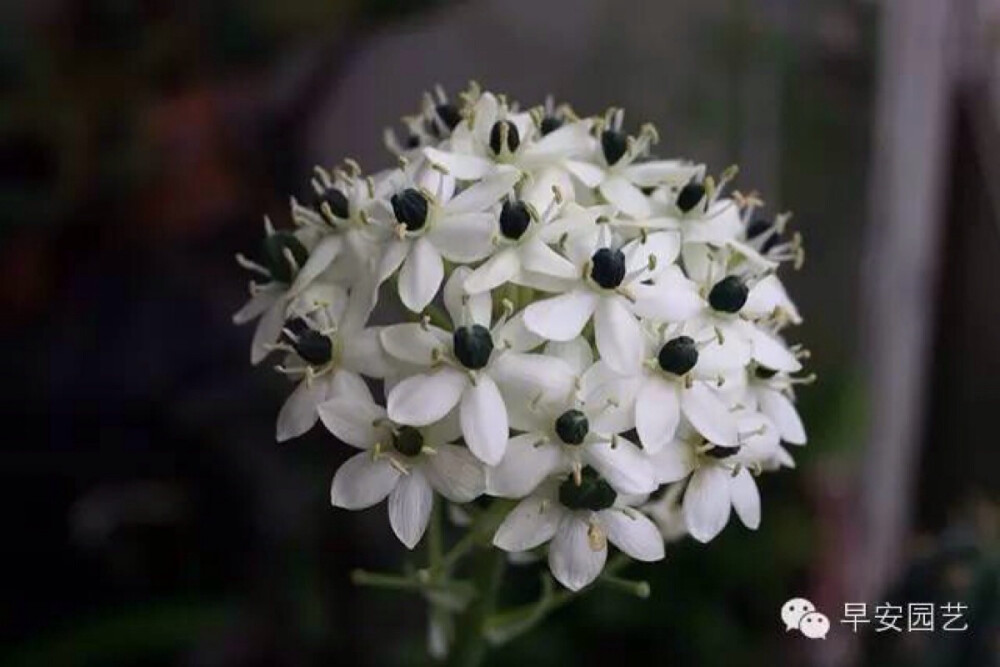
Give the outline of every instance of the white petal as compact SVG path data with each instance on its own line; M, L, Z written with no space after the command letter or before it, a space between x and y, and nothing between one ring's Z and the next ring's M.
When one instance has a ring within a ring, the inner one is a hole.
M535 548L552 538L564 513L557 503L551 500L534 496L521 501L506 517L499 527L493 539L493 544L504 551L519 552Z
M743 329L751 338L753 349L753 358L761 364L768 368L779 371L795 372L801 369L801 364L785 345L774 336L747 322Z
M387 458L374 459L369 452L360 452L349 459L336 471L331 488L331 501L334 506L350 509L363 509L379 503L393 490L401 473L390 464Z
M579 274L577 268L568 260L537 238L533 238L521 245L519 249L520 263L524 270L567 280L575 279Z
M496 231L495 215L488 213L465 213L441 217L428 232L427 236L444 257L451 261L465 263L479 260L489 255L493 248L493 237Z
M700 178L704 173L706 167L679 160L656 160L629 165L624 171L625 176L632 182L641 187L653 187L661 185L683 185L696 178Z
M332 434L345 443L363 449L369 449L386 434L386 429L375 425L375 421L386 418L385 409L370 400L365 400L361 397L341 396L321 403L318 407L318 414L323 423Z
M420 541L428 524L433 504L433 495L431 487L419 469L412 469L410 474L402 476L389 498L388 509L391 527L398 538L408 549L413 549Z
M256 318L269 309L280 296L282 290L277 286L272 284L258 290L245 305L232 316L233 324L242 325Z
M519 171L508 168L468 187L446 204L445 209L449 215L468 213L478 213L487 211L508 194L520 177Z
M658 282L652 285L641 284L634 284L629 287L635 295L634 312L640 316L666 322L680 322L695 316L704 306L704 302L694 289L672 289L669 285Z
M576 377L571 367L561 359L544 355L510 352L497 359L492 365L491 374L507 393L524 402L530 402L540 394L547 400L565 401L573 390Z
M616 175L604 180L600 185L598 189L605 199L627 215L636 218L648 217L651 211L649 201L642 191L622 176Z
M528 161L540 161L558 156L578 155L589 147L593 140L591 136L591 123L584 121L568 123L541 138L534 144L525 149L522 157Z
M761 516L761 502L759 492L752 475L746 468L741 468L739 473L731 479L730 485L732 505L743 524L751 530L755 530L759 527Z
M598 513L601 523L607 531L608 540L622 551L637 560L648 562L661 560L664 556L664 549L663 538L656 526L649 518L637 511L633 510L623 511L615 509L608 509Z
M296 275L294 282L289 290L289 294L294 295L306 288L314 279L327 269L343 248L343 239L338 235L329 235L324 238L312 249L306 262Z
M788 443L801 445L807 443L807 436L802 422L794 406L789 399L780 392L766 389L758 392L761 409L777 427L782 439Z
M578 336L594 312L600 299L595 293L583 289L579 289L531 304L524 311L525 324L528 329L547 339L562 341L568 341Z
M450 337L446 332L432 325L425 326L420 323L406 323L383 327L379 334L379 339L386 352L392 356L403 361L420 366L430 366L434 360L433 354L435 349L448 349Z
M545 354L564 360L576 375L581 375L592 366L594 360L593 353L589 342L581 336L565 342L553 341L548 342L545 347Z
M442 419L421 429L424 437L425 443L433 447L442 444L456 442L461 436L461 430L459 419L458 412L453 410Z
M521 200L532 205L542 215L553 202L555 197L553 187L557 187L565 199L573 200L575 187L568 173L561 168L549 167L531 176L520 188L520 196Z
M739 445L736 422L728 408L704 383L696 381L689 387L685 387L681 392L681 405L683 413L695 428L711 443L728 447L734 447Z
M444 167L451 176L463 180L472 180L479 179L493 171L495 165L490 161L476 156L442 151L432 147L426 147L423 152L431 163Z
M365 381L356 373L343 369L337 369L333 374L329 381L329 389L326 396L326 400L339 397L353 397L364 400L372 401L371 393Z
M563 518L549 547L549 566L554 577L564 586L573 591L577 591L591 583L599 576L605 564L607 553L606 545L596 550L592 548L588 533L589 528L588 523L575 514L568 514Z
M474 384L466 389L461 398L460 409L460 421L465 442L474 455L482 461L490 465L498 463L502 458L509 435L509 424L505 403L492 377L480 372Z
M605 175L604 170L597 166L586 162L575 160L566 160L565 165L566 169L585 186L589 188L596 187L604 179Z
M617 438L614 447L608 442L596 442L585 446L584 456L593 468L619 493L630 495L650 493L657 487L651 463L641 449L625 438Z
M680 235L672 231L653 233L630 242L622 250L626 257L626 266L629 273L637 271L645 271L640 279L653 278L670 267L678 255L681 246ZM650 263L654 265L654 269L649 270ZM650 261L650 257L656 258Z
M747 300L740 312L755 316L766 317L771 315L775 308L780 308L791 317L792 321L796 323L800 322L801 318L796 308L789 298L779 278L774 274L770 274L759 281L750 289Z
M685 442L678 440L673 440L657 452L649 457L657 480L660 485L679 481L687 477L695 467L695 456L691 447Z
M591 427L595 432L608 434L628 431L635 427L635 402L642 380L642 376L622 376L616 373L603 361L599 361L584 373L582 380L583 391L591 420Z
M691 337L700 343L705 342L700 347L697 367L698 373L707 376L724 375L743 368L752 359L753 347L749 338L743 333L745 329L752 328L752 324L740 322L713 322L723 333L723 343L719 342L715 329L710 327L690 332Z
M625 298L617 295L602 297L594 315L596 347L602 358L612 369L621 373L630 373L635 371L641 366L643 349L642 333L637 320L627 306Z
M283 296L276 299L259 320L255 330L251 346L251 363L255 365L261 362L270 352L269 346L277 342L284 325L286 300Z
M490 324L492 304L492 300L488 291L480 294L471 294L466 291L465 287L473 272L467 267L461 266L455 268L445 285L443 297L446 309L455 327L477 324L488 328Z
M528 433L513 437L508 442L504 456L498 464L487 470L488 490L491 495L510 498L524 497L533 491L541 481L554 471L561 461L562 453L559 446L552 444L538 444L541 437L539 433Z
M349 300L347 290L343 287L334 283L322 282L314 282L295 297L288 306L286 315L287 319L313 314L318 310L324 310L332 322L340 322L348 305Z
M340 361L342 368L374 378L382 379L394 371L394 367L381 342L380 337L382 327L371 327L349 333L343 340Z
M648 378L638 391L635 409L636 431L643 446L649 453L656 453L674 438L680 419L680 408L677 385L661 378Z
M482 94L476 102L473 111L472 121L473 125L472 129L476 139L483 145L488 144L489 137L493 126L499 115L500 104L495 95L491 93L487 92Z
M418 312L424 309L433 299L441 283L443 276L443 263L438 252L428 239L423 237L416 240L400 271L399 280L399 295L404 305L412 311Z
M276 430L276 438L279 443L302 435L313 427L318 419L317 406L328 398L329 385L325 378L310 382L303 380L286 400L279 413Z
M729 472L719 466L709 465L701 468L693 474L686 489L683 501L683 513L689 533L700 542L707 543L720 533L728 521L731 507Z
M459 503L467 503L484 493L486 485L484 467L471 453L466 447L448 444L433 444L435 454L429 455L423 470L432 487L449 500Z
M688 235L685 233L685 242L681 250L681 254L683 261L686 274L691 280L702 283L707 281L713 264L712 260L711 249L706 245L702 243L692 243L688 241Z
M492 331L495 346L501 349L505 347L515 352L525 352L533 349L544 343L545 339L527 329L524 322L524 312L521 311L509 319L501 326Z
M456 184L456 178L450 174L444 174L431 166L428 162L424 162L412 178L417 188L421 187L434 194L438 201L443 202L450 201L455 192ZM396 190L405 187L405 180L397 184ZM392 189L382 196L387 198Z
M473 271L464 284L465 290L471 295L490 290L510 280L515 276L520 269L520 263L517 251L513 247L502 249Z
M387 411L390 419L398 423L420 426L428 425L442 418L457 405L468 382L468 377L460 371L446 367L427 374L416 375L405 379L393 387L387 398Z
M385 243L381 258L380 257L378 272L378 283L380 284L386 280L399 269L400 266L406 258L413 241L393 238Z

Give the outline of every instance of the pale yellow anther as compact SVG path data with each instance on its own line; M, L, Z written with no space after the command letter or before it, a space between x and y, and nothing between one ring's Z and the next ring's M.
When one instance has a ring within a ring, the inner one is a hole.
M607 537L605 532L598 522L593 520L589 522L587 534L588 544L591 550L595 552L604 551L607 547Z

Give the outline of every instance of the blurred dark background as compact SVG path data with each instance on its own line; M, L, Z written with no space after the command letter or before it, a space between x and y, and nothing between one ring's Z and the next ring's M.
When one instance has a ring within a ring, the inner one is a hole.
M384 507L352 514L329 508L328 481L348 452L319 430L281 447L272 440L275 416L289 385L266 369L249 367L250 328L234 328L229 318L247 294L233 254L258 246L264 213L287 225L287 197L305 193L312 167L354 157L372 171L393 163L380 137L437 82L456 92L471 78L532 105L551 92L586 114L623 104L630 127L653 120L663 136L659 151L706 161L715 172L737 161L741 190L761 189L773 211L792 209L809 253L804 271L785 277L808 322L797 335L811 350L819 382L799 394L811 442L796 453L799 469L763 478L764 522L757 534L732 524L709 548L685 541L669 547L666 562L630 570L654 586L648 602L601 590L494 655L492 664L557 665L615 660L704 665L927 665L985 667L1000 665L1000 480L1000 440L994 418L1000 406L1000 104L1000 4L994 1L708 0L698 3L595 0L372 0L186 0L43 0L0 6L0 260L0 413L7 425L0 454L0 525L4 525L0 665L423 665L425 620L421 603L350 586L351 568L399 568L408 556L389 532ZM968 633L853 637L838 621L844 601L949 601L969 603ZM776 610L795 594L810 597L834 622L826 643L785 635ZM537 575L530 567L513 573L505 597L529 596Z

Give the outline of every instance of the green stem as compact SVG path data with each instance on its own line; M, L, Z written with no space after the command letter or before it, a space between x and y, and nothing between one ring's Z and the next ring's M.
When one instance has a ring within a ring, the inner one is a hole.
M595 586L590 586L575 593L565 589L554 592L551 579L547 574L543 579L543 590L541 598L534 603L512 608L493 614L485 620L484 627L491 644L497 646L504 644L534 628L549 615L567 603L592 590ZM610 560L597 583L610 586L640 597L648 597L648 584L644 582L633 582L614 576L631 562L627 555L619 553Z
M451 667L476 667L482 663L488 647L484 631L484 623L494 612L497 594L505 566L505 554L501 550L491 547L475 549L472 554L471 565L472 583L477 592L477 597L468 608L458 619L456 627L456 639L447 663Z
M441 568L443 549L443 503L441 499L436 497L433 502L432 511L428 533L428 547L429 551L428 562L429 568L433 574Z

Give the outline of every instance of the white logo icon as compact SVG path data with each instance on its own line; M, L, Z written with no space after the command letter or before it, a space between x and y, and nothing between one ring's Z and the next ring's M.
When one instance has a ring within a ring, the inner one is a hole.
M816 611L815 605L805 598L793 598L784 603L781 609L781 618L786 627L786 632L795 629L799 630L803 635L811 639L825 639L830 627L830 620L823 614Z

